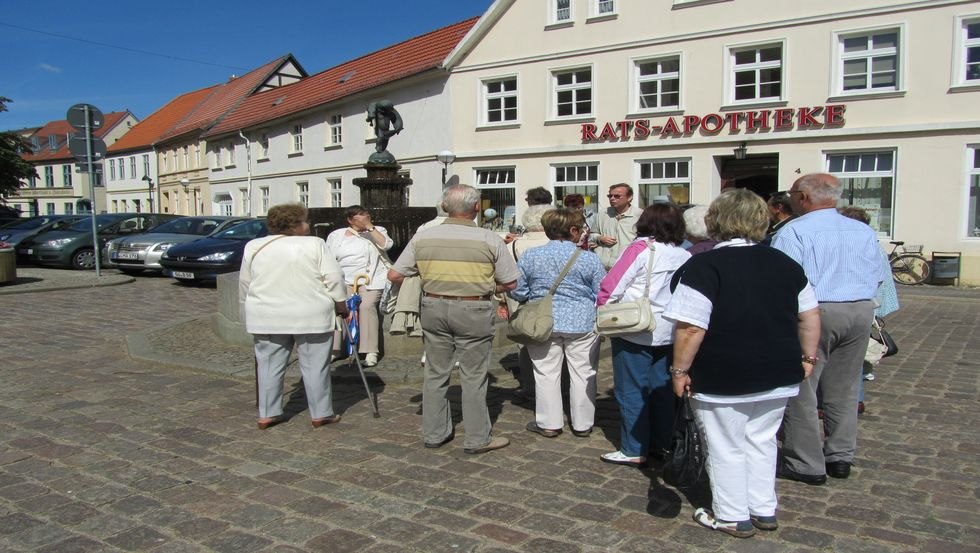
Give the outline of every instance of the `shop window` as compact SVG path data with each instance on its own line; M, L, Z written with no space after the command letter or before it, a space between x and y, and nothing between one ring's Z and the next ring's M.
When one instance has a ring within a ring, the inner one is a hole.
M552 72L553 79L555 110L554 114L557 118L591 116L592 112L592 71L590 67Z
M580 194L584 197L586 213L596 213L599 207L598 180L598 164L577 164L575 165L562 165L554 167L554 183L555 199L557 207L564 207L564 198L570 194Z
M660 160L647 160L637 162L639 171L639 202L643 205L667 201L682 205L690 203L690 190L691 186L690 159L662 159Z
M837 38L838 63L837 74L837 94L855 94L884 91L895 91L901 89L900 70L901 42L901 32L897 27L857 33L840 34Z
M770 101L782 99L783 84L782 59L783 47L781 43L732 48L729 51L729 62L731 85L730 93L732 101L737 102Z
M518 102L517 77L507 77L483 81L484 110L484 124L495 124L516 122L518 118Z
M476 174L477 187L481 193L481 209L477 220L482 227L497 231L505 231L515 224L516 206L515 197L516 173L514 168L490 168L488 169L477 169Z
M970 162L968 179L969 193L967 205L968 205L968 216L967 221L966 236L973 237L980 237L980 211L978 211L978 197L980 197L980 146L975 146L969 149Z
M974 17L961 19L958 31L956 55L958 59L956 66L957 75L954 84L965 85L980 84L980 17Z
M837 206L856 206L865 209L871 220L870 224L878 233L888 236L892 235L892 224L893 210L892 206L895 175L894 160L895 152L859 152L827 155L827 172L839 178L842 189L842 195Z
M634 62L635 101L633 110L644 111L662 109L677 109L680 105L680 56L671 56L663 58L638 60Z

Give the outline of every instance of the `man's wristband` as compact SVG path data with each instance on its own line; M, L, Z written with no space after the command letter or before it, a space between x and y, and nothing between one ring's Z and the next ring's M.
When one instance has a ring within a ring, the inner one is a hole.
M801 359L803 363L806 363L811 365L815 365L818 363L819 359L815 356L803 355Z
M687 376L689 372L689 369L681 369L670 367L668 372L674 377L678 377Z

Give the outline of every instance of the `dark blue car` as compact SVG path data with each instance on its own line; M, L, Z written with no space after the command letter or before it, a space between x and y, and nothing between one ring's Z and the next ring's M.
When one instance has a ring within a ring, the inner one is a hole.
M264 219L255 219L238 224L205 238L182 244L178 244L169 248L160 259L160 264L163 268L163 274L184 282L215 281L218 275L239 270L244 249L247 241L268 235L268 230Z

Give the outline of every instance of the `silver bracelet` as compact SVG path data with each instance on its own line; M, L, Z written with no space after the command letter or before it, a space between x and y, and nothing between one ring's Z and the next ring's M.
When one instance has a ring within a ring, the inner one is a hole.
M669 369L669 373L674 377L686 376L689 372L689 369L678 369L671 366Z

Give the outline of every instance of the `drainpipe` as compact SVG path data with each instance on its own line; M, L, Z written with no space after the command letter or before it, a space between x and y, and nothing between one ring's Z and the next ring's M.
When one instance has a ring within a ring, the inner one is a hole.
M252 188L252 174L251 165L250 142L248 138L244 135L243 131L239 131L239 135L245 140L245 144L247 165L247 191L248 209L246 215L250 218L252 215L252 204L251 200Z

